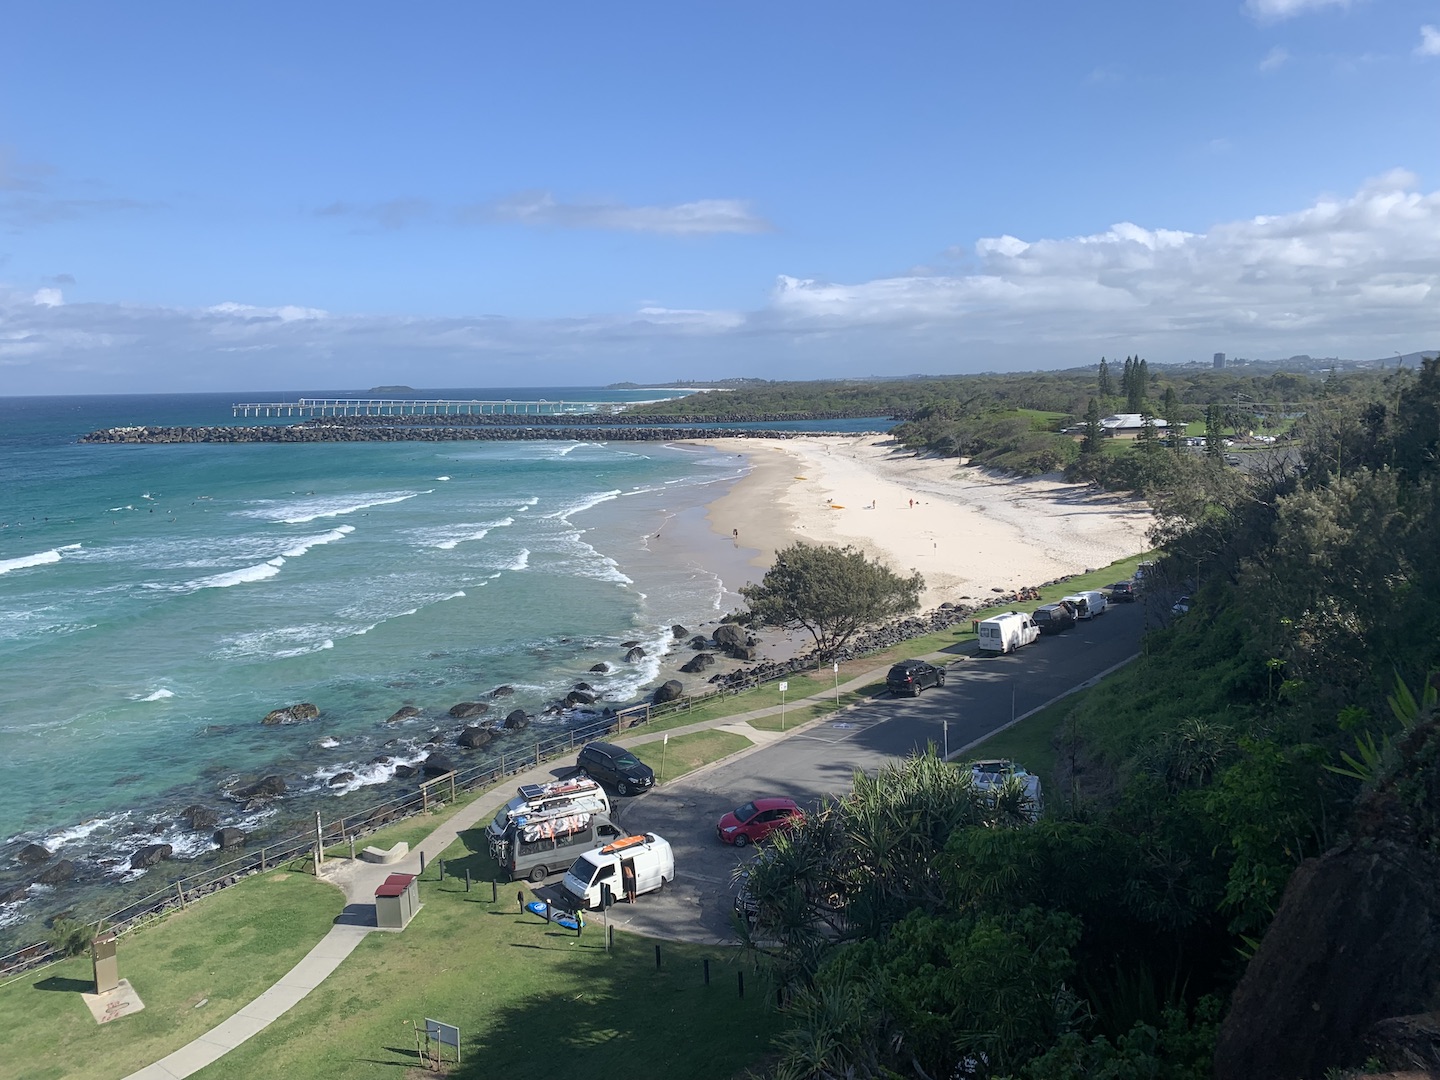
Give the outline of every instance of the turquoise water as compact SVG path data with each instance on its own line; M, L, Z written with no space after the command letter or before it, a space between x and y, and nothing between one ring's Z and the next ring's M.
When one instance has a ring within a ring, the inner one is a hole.
M420 760L433 733L459 731L446 710L506 683L516 691L495 709L525 708L541 735L577 721L572 714L545 716L543 710L583 678L619 706L655 684L672 625L711 622L735 603L716 569L733 545L704 528L702 507L740 474L744 461L706 448L627 443L382 443L279 445L80 446L74 438L93 428L118 424L226 423L231 401L266 397L255 393L157 398L7 399L0 407L0 840L5 841L0 894L34 876L12 858L21 843L38 842L76 865L75 882L0 907L8 940L33 940L36 918L141 874L128 868L128 854L143 843L171 843L179 860L207 852L212 829L191 833L177 820L180 809L197 802L220 812L220 824L276 831L323 798L360 808L397 793L394 764ZM235 782L271 773L285 777L291 793L275 807L249 812L225 793ZM303 701L320 706L320 719L284 728L259 725L271 709ZM622 641L642 641L646 659L625 665ZM423 710L413 721L389 726L387 718L405 704ZM172 862L157 869L157 886L184 869ZM521 399L526 390L465 392ZM326 780L344 770L356 779L332 788ZM588 673L601 660L613 665L608 676ZM551 387L533 396L580 397Z

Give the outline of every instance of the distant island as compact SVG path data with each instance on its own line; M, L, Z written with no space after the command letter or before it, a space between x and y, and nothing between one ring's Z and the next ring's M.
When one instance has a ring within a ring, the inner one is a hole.
M407 394L416 393L415 389L409 386L401 385L384 385L370 388L366 393L373 394Z

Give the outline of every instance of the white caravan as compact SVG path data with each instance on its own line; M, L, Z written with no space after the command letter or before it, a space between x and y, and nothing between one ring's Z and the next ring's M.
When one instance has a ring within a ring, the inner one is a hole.
M609 902L661 889L675 877L674 860L671 846L664 838L652 833L626 837L580 856L566 874L561 887L577 910L596 910L604 908Z
M574 778L541 784L520 785L517 795L498 810L487 830L492 841L504 837L512 827L517 828L525 842L549 839L586 828L593 814L609 814L611 809L607 794L598 782L587 777Z
M1030 614L1012 611L979 622L977 629L979 650L984 653L1003 654L1012 652L1037 640L1040 633Z

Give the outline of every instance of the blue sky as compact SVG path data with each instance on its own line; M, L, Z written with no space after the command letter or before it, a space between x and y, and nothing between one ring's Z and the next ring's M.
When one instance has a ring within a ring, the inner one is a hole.
M8 4L0 47L0 394L308 387L546 385L744 375L782 378L1065 367L1138 351L1161 363L1229 354L1373 357L1440 345L1440 0L1143 1L1082 4L330 4Z

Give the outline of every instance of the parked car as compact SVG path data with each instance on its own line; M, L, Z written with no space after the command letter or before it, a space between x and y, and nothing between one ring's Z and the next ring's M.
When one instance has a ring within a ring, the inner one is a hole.
M1186 614L1190 610L1192 599L1188 594L1181 597L1172 607L1172 613L1178 615Z
M1012 611L977 622L977 648L980 653L1003 655L1038 640L1040 632L1031 615Z
M1097 590L1086 590L1064 597L1063 601L1071 604L1075 607L1077 619L1088 620L1103 614L1108 604L1104 593Z
M655 775L652 769L637 758L628 750L605 742L592 742L583 747L576 762L580 772L614 788L621 795L630 795L652 787L655 781Z
M943 669L924 661L911 660L893 665L887 675L887 686L892 694L906 693L918 697L922 689L929 686L943 686L945 682L945 673Z
M1132 581L1123 581L1112 584L1108 589L1110 602L1114 603L1125 602L1135 602L1137 595L1136 583Z
M739 847L760 841L775 831L789 829L803 819L803 812L794 800L782 797L768 797L753 800L724 815L717 824L717 836L723 842Z
M1076 619L1074 606L1063 601L1054 603L1045 605L1033 611L1032 617L1041 634L1056 634L1075 625Z

